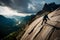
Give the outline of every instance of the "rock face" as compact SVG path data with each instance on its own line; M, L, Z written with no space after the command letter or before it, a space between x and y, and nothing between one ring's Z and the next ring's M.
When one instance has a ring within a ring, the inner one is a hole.
M55 4L54 2L49 4L45 3L45 4L43 8L43 9L36 13L38 14L35 15L40 15L41 17L41 15L46 13L47 11L48 13L53 11L60 7L60 4Z
M44 16L40 17L35 20L30 24L28 29L27 29L23 35L20 40L60 40L60 8L57 9L49 14L48 16L50 20L46 20L48 21L42 25L41 24Z

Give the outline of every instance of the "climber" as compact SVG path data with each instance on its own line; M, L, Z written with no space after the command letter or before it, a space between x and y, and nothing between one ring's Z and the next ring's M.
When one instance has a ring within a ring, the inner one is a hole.
M44 14L46 15L43 17L42 25L41 23L42 26L43 22L46 23L47 21L47 19L50 20L48 17L48 14Z

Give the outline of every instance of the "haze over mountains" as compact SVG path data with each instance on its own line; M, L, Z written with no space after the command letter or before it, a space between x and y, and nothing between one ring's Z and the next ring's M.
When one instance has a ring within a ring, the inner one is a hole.
M7 18L2 15L0 15L0 38L2 38L13 32L18 30L22 28L23 28L24 25L26 25L27 24L30 19L31 21L31 16L22 17L18 16L14 16L13 18ZM22 25L23 25L23 26L22 26Z

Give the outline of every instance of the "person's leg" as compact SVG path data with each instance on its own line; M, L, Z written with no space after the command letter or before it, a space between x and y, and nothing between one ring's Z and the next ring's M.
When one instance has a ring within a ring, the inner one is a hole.
M43 20L41 24L42 25L43 25L44 19Z
M44 23L46 24L47 20L46 18Z

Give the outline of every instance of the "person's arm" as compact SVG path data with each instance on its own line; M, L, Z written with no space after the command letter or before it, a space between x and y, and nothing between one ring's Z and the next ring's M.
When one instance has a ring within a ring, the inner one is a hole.
M47 15L47 19L50 20L48 16Z

